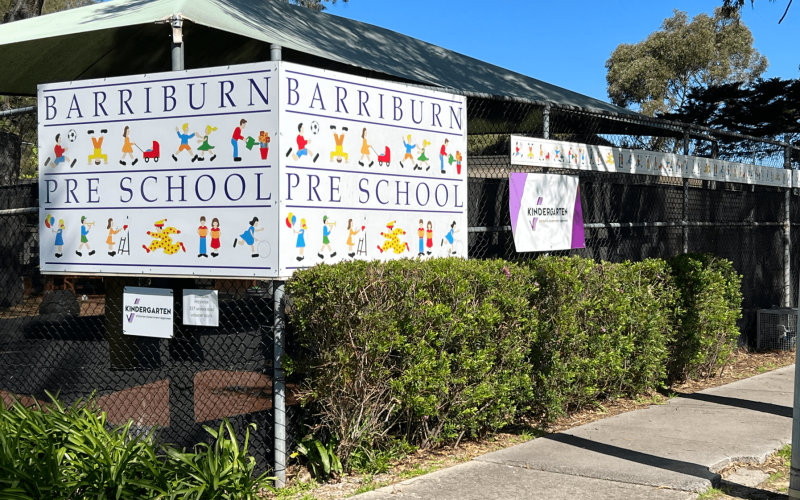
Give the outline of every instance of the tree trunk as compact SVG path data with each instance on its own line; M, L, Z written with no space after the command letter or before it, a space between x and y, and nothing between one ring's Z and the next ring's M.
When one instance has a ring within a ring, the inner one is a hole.
M21 136L14 133L0 131L0 186L14 185L18 182L21 158Z
M41 16L44 0L14 0L11 6L4 16L2 23L7 23L24 19Z

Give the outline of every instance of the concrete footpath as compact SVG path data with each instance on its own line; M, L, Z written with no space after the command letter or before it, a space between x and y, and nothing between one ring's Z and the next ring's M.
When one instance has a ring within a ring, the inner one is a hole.
M718 486L720 476L714 472L733 461L762 460L768 455L790 442L794 372L794 365L727 385L671 399L668 403L619 415L478 457L470 462L357 496L361 500L410 498L448 500L488 499L564 499L568 498L617 499L691 499L712 486Z

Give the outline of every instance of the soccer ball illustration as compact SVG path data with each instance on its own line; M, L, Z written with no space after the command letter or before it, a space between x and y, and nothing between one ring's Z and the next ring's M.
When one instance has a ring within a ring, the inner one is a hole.
M71 129L68 131L67 138L70 142L74 142L75 141L77 137L77 132L73 129Z
M317 135L319 131L319 126L318 122L314 121L313 121L310 126L310 130L312 134Z

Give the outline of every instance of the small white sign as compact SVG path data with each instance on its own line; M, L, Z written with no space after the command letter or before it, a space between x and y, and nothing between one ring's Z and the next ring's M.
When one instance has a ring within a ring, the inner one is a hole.
M219 303L217 290L188 289L183 290L183 325L189 325L219 327Z
M173 291L169 289L134 287L125 287L123 295L123 334L128 335L162 338L173 338Z

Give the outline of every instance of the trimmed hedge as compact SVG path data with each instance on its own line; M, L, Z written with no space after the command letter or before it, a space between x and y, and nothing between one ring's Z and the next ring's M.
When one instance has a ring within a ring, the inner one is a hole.
M737 321L742 317L741 310L741 276L736 273L731 262L708 254L683 254L670 259L669 263L679 295L680 313L677 318L675 332L669 344L671 355L668 378L672 381L714 375L728 364L736 348L739 335Z
M317 432L337 436L340 456L346 468L351 451L361 446L378 447L400 437L418 446L430 446L499 429L524 417L543 425L560 415L605 398L639 394L681 376L708 374L728 361L740 307L739 278L729 264L709 256L681 256L668 262L656 259L618 264L579 258L545 257L529 262L441 259L423 261L353 262L317 266L295 274L288 284L290 298L289 321L301 350L289 363L289 369L303 378L301 398L309 408Z

